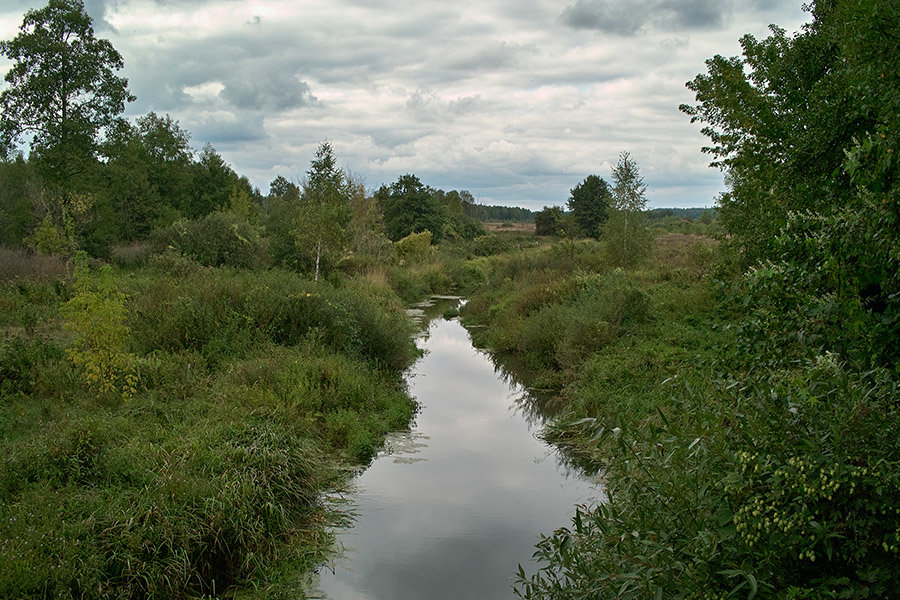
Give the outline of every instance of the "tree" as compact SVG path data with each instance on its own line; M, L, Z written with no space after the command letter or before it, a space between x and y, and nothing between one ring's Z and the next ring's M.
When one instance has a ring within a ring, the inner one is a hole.
M128 240L145 237L154 227L167 226L182 216L182 210L190 205L193 188L193 153L189 146L190 135L185 131L168 115L161 117L152 112L137 119L134 125L120 118L109 128L100 152L106 159L101 169L100 188L97 195L106 197L114 212L116 224L121 239Z
M608 218L608 210L612 198L608 183L596 175L589 175L586 179L570 191L571 195L567 202L567 207L572 213L575 220L586 235L595 238L599 237L602 226Z
M294 236L300 249L314 257L314 280L318 281L323 259L330 259L339 254L346 248L348 241L347 227L352 217L352 211L349 204L350 187L343 171L337 168L333 150L330 144L326 142L320 145L309 170L300 203L299 219L294 224Z
M350 201L353 216L349 225L349 230L351 235L353 252L379 261L393 254L392 244L384 233L384 220L375 198L366 194L365 188L361 183L350 181L351 194Z
M645 194L647 187L639 173L637 165L628 152L624 151L619 154L619 161L612 171L614 186L612 192L612 203L616 213L607 225L605 235L608 248L616 258L616 262L624 266L635 263L647 254L651 240L642 221L642 214L647 202ZM619 254L619 245L621 245L621 254Z
M892 0L830 0L811 3L812 21L791 37L783 29L772 26L772 35L761 41L748 34L741 38L742 56L727 58L718 55L706 61L707 71L686 84L696 95L697 104L680 107L695 122L701 122L712 144L702 150L713 156L712 165L724 169L730 190L719 199L721 222L738 246L748 265L772 254L772 241L791 213L802 211L826 214L856 193L848 171L842 167L846 152L858 141L884 127L895 121L900 106L896 60L900 12Z
M122 57L107 40L96 38L82 0L51 0L46 7L26 13L18 35L11 40L0 42L0 53L15 63L5 77L7 87L0 95L0 145L13 145L26 136L31 136L32 152L39 158L46 174L65 189L74 175L84 170L96 154L99 135L124 109L126 103L135 99L127 90L127 80L114 74L123 67Z
M544 207L541 211L537 212L534 217L535 229L535 234L539 236L554 236L558 234L563 220L563 215L561 207Z
M415 175L405 174L389 187L383 185L375 195L384 216L385 231L390 239L395 242L413 233L419 233L427 229L432 233L435 242L439 241L443 232L445 217L442 207L434 197L434 190L424 185Z
M771 331L802 331L821 345L806 344L814 352L832 351L862 364L897 364L900 348L895 342L900 332L900 211L900 73L895 62L900 50L900 9L891 0L832 0L811 3L812 21L793 37L774 26L770 37L760 41L749 35L742 37L743 57L715 57L707 61L707 71L686 84L696 93L697 105L681 107L693 120L702 122L712 145L704 149L725 172L731 188L720 200L719 218L742 259L740 268L759 267L763 273L774 263L785 290L791 290L791 312L799 320L794 326L774 322ZM780 315L789 312L781 297Z
M249 194L253 192L248 180L238 176L211 144L207 143L201 152L198 161L192 165L193 173L192 181L194 189L192 196L186 199L189 203L181 209L182 214L190 218L198 218L227 207L234 186L237 185L245 188Z

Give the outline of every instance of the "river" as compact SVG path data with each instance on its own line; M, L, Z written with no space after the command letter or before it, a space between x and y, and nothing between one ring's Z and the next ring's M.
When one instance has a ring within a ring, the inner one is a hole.
M468 334L457 319L432 318L416 342L426 353L410 370L407 383L421 407L411 431L392 434L377 459L355 479L349 499L355 518L352 526L337 533L344 553L321 568L313 597L335 600L507 600L514 597L511 582L519 564L532 572L531 557L541 534L569 524L576 504L599 500L602 494L600 487L561 465L555 450L535 437L536 422L524 389L495 369L489 355L474 348Z

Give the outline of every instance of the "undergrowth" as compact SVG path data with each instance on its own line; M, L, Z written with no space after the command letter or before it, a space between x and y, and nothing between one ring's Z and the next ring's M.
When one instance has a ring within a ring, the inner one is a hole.
M354 280L318 285L286 271L255 272L203 267L182 258L167 263L158 260L137 271L103 271L103 286L124 303L121 352L129 351L133 388L127 399L96 392L81 366L70 362L66 353L90 328L98 303L80 303L76 309L86 326L64 330L60 308L79 296L69 280L16 280L0 283L2 310L0 360L0 598L157 598L222 597L251 584L263 596L277 577L312 569L328 546L325 524L330 518L320 492L342 482L348 465L365 464L376 452L386 431L407 427L416 407L403 388L399 373L417 356L402 303L388 286L372 287ZM106 355L98 345L95 358L102 363Z

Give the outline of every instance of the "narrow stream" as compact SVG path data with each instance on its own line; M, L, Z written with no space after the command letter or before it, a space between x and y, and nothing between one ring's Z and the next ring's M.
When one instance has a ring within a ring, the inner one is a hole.
M345 552L320 570L319 589L310 596L338 600L506 600L514 598L511 582L519 564L528 569L539 536L569 523L576 504L601 498L600 487L561 467L554 449L537 439L520 408L525 391L496 372L489 356L473 347L468 334L457 319L448 320L433 318L417 343L427 352L410 370L409 389L422 408L411 431L390 436L385 451L355 481L351 502L356 517L353 526L338 533L338 539Z

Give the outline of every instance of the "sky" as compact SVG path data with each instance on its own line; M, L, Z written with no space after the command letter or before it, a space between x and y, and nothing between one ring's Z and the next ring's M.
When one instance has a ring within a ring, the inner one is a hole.
M648 208L712 206L725 187L721 172L708 166L711 157L700 152L707 141L677 106L694 101L684 83L705 71L705 60L715 55L739 56L741 35L767 36L769 23L795 33L810 19L799 0L418 0L84 0L97 36L108 39L124 58L123 74L137 100L127 106L126 115L168 114L191 134L191 144L197 151L209 142L238 173L265 193L277 175L299 183L322 141L331 143L339 164L371 190L411 172L433 188L469 190L480 203L533 208L564 205L572 189L592 173L611 181L611 170L622 151L630 152L647 184ZM26 10L45 5L35 0L5 0L0 11L0 40L15 37ZM5 73L12 64L0 56L0 72Z

